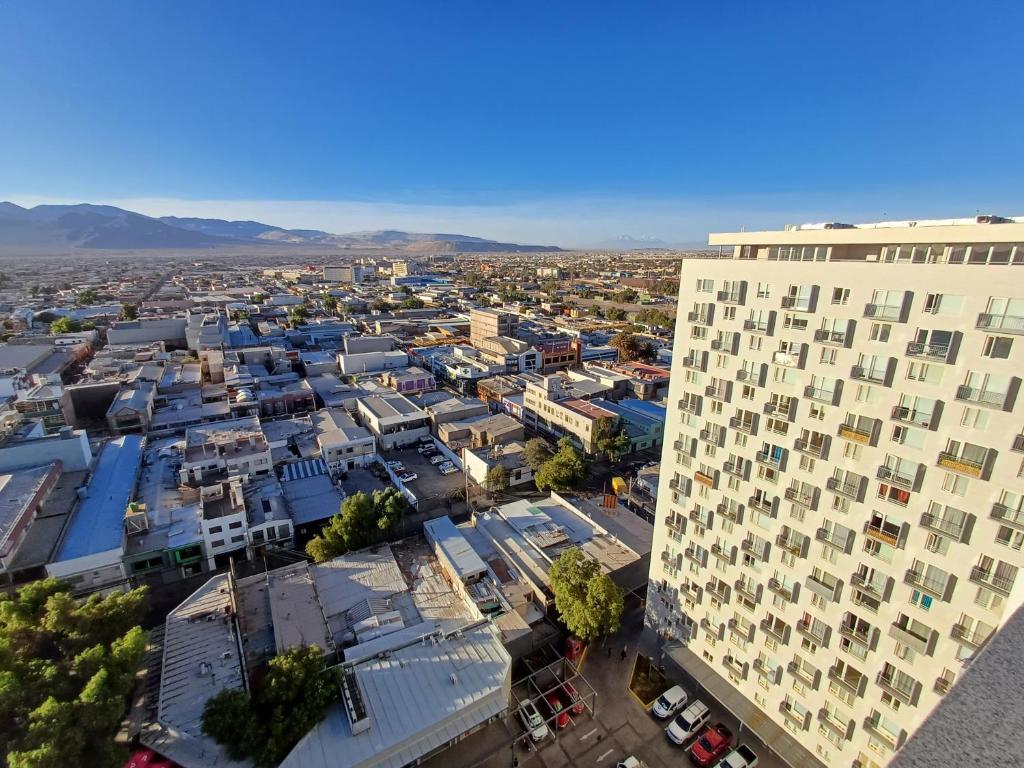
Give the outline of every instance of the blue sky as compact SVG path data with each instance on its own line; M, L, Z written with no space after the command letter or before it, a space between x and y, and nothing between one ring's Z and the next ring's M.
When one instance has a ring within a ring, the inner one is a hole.
M0 0L0 198L23 202L113 201L149 213L264 219L274 224L340 230L397 227L580 246L622 233L679 242L700 241L712 230L782 226L786 222L969 215L977 210L1023 214L1021 131L1024 115L1020 39L1024 10L1016 3L560 2L257 2Z

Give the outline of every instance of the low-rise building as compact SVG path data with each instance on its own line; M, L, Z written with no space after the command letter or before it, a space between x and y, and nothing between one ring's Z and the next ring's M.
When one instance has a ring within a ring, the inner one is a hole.
M398 394L390 395L383 394L368 396L358 401L357 408L360 419L375 437L380 448L387 450L411 445L430 433L430 422L429 415L403 396Z
M272 468L271 449L262 431L257 417L245 417L239 419L195 426L186 431L186 444L180 471L181 482L186 483L202 484L204 478L214 477L220 474L227 476L236 475L243 476L269 473Z
M342 408L327 408L313 413L311 417L321 457L332 475L365 466L376 459L376 440L368 429L357 424L349 412Z
M471 480L483 488L490 490L502 490L498 488L492 488L487 474L496 466L502 466L507 472L509 488L527 484L533 480L533 472L525 459L525 444L520 441L477 448L465 448L462 453L464 467Z
M574 397L561 378L555 375L548 375L539 382L530 382L525 389L523 419L527 426L555 438L569 436L587 454L597 453L597 440L603 432L614 428L618 418L616 414L591 402Z
M405 369L387 371L380 377L383 383L402 395L413 395L432 391L437 387L433 374L419 367L413 366Z

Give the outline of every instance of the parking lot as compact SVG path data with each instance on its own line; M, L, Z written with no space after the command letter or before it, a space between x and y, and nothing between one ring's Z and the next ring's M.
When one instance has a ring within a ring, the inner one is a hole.
M514 707L508 716L475 733L427 762L433 768L496 768L517 765L532 768L612 768L626 756L635 755L651 768L676 768L689 763L685 749L670 742L664 733L669 721L658 720L626 691L635 654L646 650L641 633L643 613L637 600L630 598L620 631L603 644L599 642L588 652L581 669L581 677L594 693L593 704L581 715L573 715L571 725L551 733L535 746L528 738ZM698 696L711 710L710 725L722 721L739 737L739 741L750 745L759 756L759 768L785 768L786 764L777 756L768 752L750 731L744 728L715 701L702 692ZM513 697L523 690L521 683L514 675ZM621 654L624 646L628 653L624 661Z
M429 459L421 454L414 448L389 451L383 458L388 462L401 461L404 467L404 472L410 472L417 475L417 479L403 484L418 498L417 508L422 512L442 506L446 506L449 499L463 490L465 482L465 476L460 470L446 476L440 472L437 465L432 464Z

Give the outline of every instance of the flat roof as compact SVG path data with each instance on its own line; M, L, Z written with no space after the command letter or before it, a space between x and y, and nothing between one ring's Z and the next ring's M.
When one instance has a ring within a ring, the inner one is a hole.
M466 579L486 572L486 565L480 557L473 549L460 531L448 516L443 516L424 522L423 526L425 535L434 542L444 555L450 565L461 579Z
M345 495L335 487L329 476L325 474L319 474L300 479L296 479L282 482L282 487L294 524L303 525L325 520L339 513ZM304 465L309 462L299 462Z
M1017 243L1024 242L1024 217L1010 217L1014 220L998 223L978 223L975 217L955 219L882 222L854 225L827 223L794 225L783 230L710 233L709 245L754 245L787 244L801 245L917 243L922 244L980 243L1007 242Z
M12 536L20 520L33 509L32 503L47 481L55 482L60 473L57 463L19 470L14 473L0 473L0 556L6 556L13 545Z
M127 506L132 497L143 454L144 437L137 435L126 435L105 443L99 454L87 487L87 494L73 513L71 523L60 545L54 561L59 562L117 549L121 546L124 533L124 517Z

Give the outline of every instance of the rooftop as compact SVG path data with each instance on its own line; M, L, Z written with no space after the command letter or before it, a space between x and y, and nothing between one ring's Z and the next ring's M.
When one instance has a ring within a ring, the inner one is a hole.
M41 496L45 494L47 486L53 486L60 474L60 464L55 462L42 466L20 470L15 473L0 474L0 557L6 557L13 547L17 532L20 528L19 522L32 513Z

